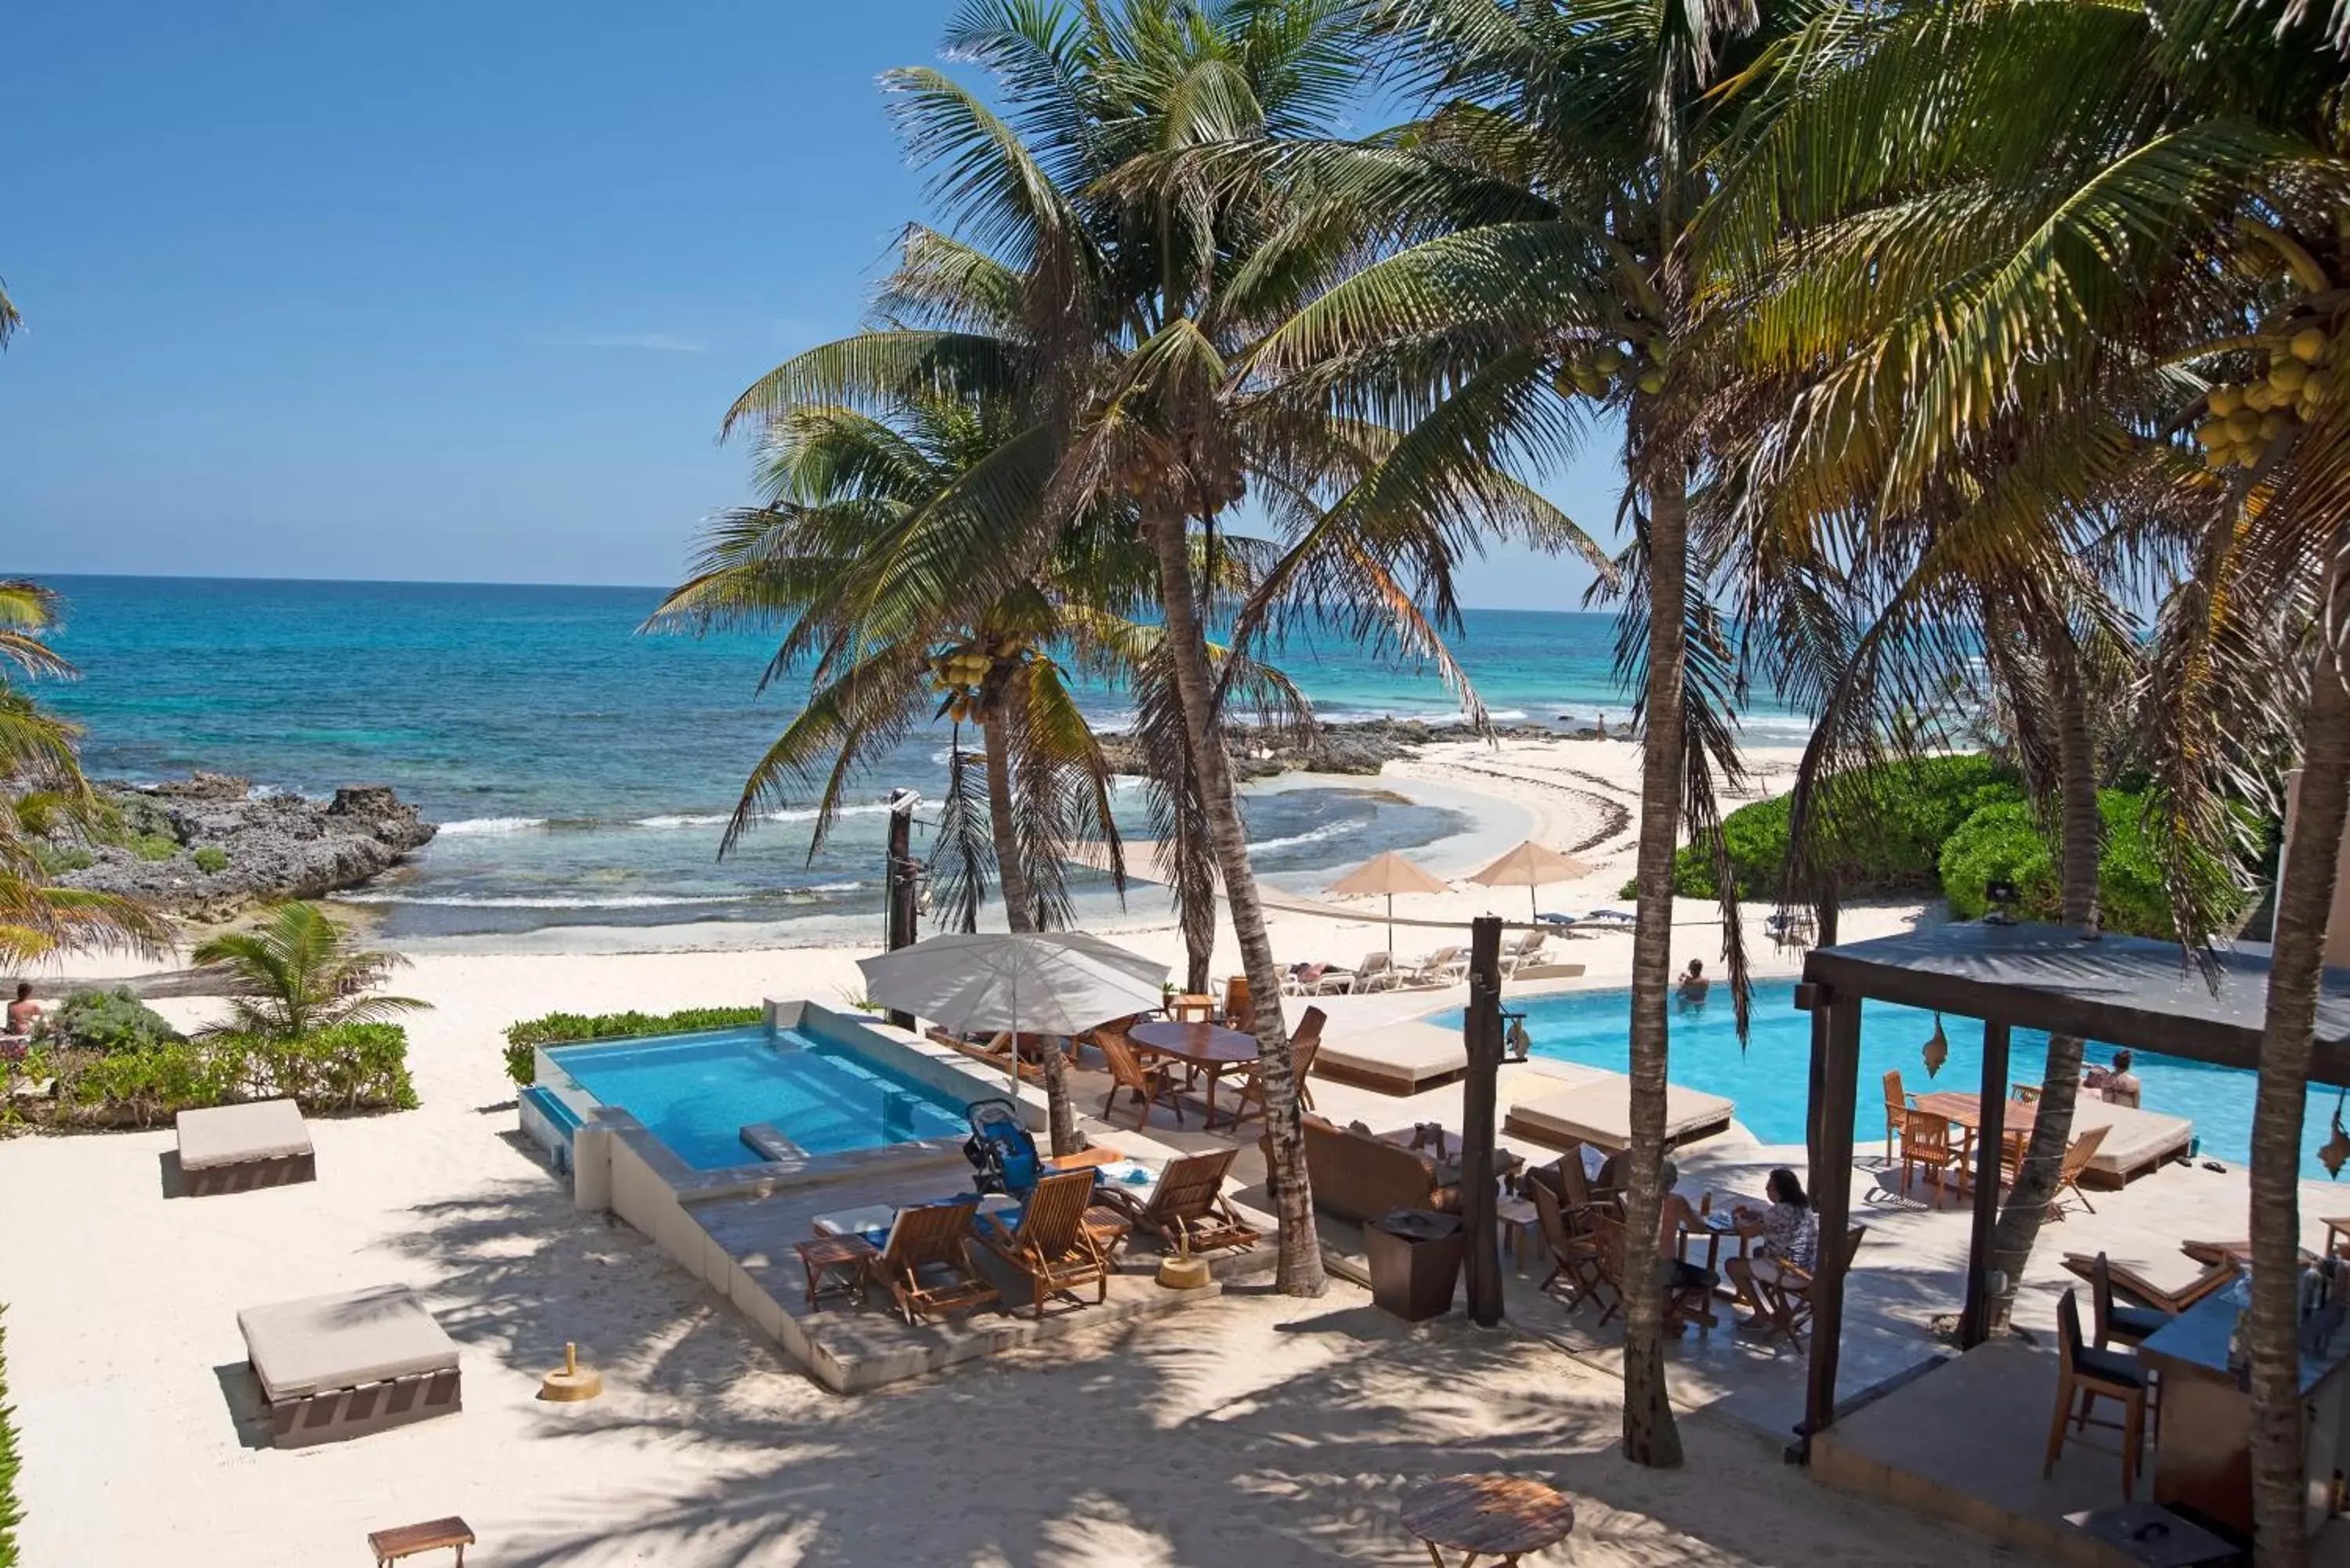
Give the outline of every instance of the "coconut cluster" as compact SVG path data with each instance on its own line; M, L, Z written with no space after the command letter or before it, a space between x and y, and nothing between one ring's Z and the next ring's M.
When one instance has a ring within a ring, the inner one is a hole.
M2208 417L2193 432L2208 466L2214 470L2254 466L2279 438L2314 421L2329 393L2325 369L2333 342L2323 326L2304 325L2285 335L2263 341L2270 352L2267 374L2248 382L2214 385L2207 398Z
M960 722L978 716L981 701L981 689L998 663L1017 660L1027 653L1030 646L1023 639L1006 637L989 642L977 640L936 653L930 660L931 691L948 695L941 711Z
M1618 387L1627 394L1634 389L1653 395L1662 390L1666 380L1663 339L1658 338L1642 345L1610 342L1579 346L1569 353L1554 378L1554 386L1563 398L1580 395L1598 400Z

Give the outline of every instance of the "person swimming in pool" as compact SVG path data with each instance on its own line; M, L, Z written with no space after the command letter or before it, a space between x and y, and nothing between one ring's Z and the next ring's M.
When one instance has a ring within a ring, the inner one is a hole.
M1704 975L1702 961L1692 958L1678 982L1677 992L1679 1002L1685 1007L1701 1006L1710 992L1711 980Z

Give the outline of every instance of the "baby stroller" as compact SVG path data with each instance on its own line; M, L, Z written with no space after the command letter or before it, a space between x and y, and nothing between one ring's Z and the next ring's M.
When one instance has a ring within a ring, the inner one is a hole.
M971 1135L962 1147L964 1154L976 1171L974 1186L980 1193L1003 1193L1024 1198L1038 1183L1043 1161L1034 1139L1021 1120L1015 1104L1001 1097L976 1101L966 1108Z

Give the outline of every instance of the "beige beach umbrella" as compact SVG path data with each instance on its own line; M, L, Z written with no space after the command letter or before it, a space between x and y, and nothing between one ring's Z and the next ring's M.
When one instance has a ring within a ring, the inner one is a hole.
M1327 892L1339 895L1374 894L1386 897L1388 941L1393 949L1393 897L1398 893L1440 893L1447 890L1447 884L1421 869L1392 849L1378 855L1329 887Z
M1591 875L1595 868L1575 857L1528 840L1509 851L1489 866L1471 876L1470 880L1487 887L1526 886L1529 890L1530 920L1534 918L1536 898L1534 889L1544 885L1577 879Z

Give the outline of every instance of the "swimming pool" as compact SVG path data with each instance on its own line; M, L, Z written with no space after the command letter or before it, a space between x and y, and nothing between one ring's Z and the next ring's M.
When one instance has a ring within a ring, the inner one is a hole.
M1697 1009L1670 1008L1670 1079L1735 1101L1736 1117L1766 1144L1804 1142L1809 1070L1810 1018L1793 1007L1793 981L1756 983L1750 1044L1740 1050L1726 986L1717 985L1710 1001ZM1920 1053L1934 1026L1933 1013L1871 1001L1864 1008L1855 1137L1863 1149L1885 1135L1880 1081L1887 1071L1898 1071L1911 1094L1935 1087L1976 1092L1981 1081L1981 1030L1975 1021L1948 1016L1943 1022L1950 1053L1939 1074L1929 1078ZM2256 1078L2252 1074L2141 1052L2134 1054L2144 1109L2190 1118L2203 1156L2240 1164L2248 1158ZM1627 991L1578 991L1530 998L1513 1005L1524 1012L1534 1054L1623 1072L1627 1069ZM2314 1154L2328 1136L2335 1096L2313 1088L2303 1142L2304 1179L2327 1178ZM2019 1029L2011 1036L2011 1081L2036 1082L2044 1075L2046 1033ZM2091 1062L2109 1061L2113 1048L2092 1042L2085 1052ZM1458 1028L1461 1014L1456 1010L1440 1021Z
M765 1122L809 1154L826 1155L920 1139L961 1137L965 1130L964 1104L854 1049L792 1028L761 1026L562 1048L546 1053L550 1060L602 1105L625 1109L691 1168L708 1171L748 1164L761 1157L741 1138L743 1127Z

